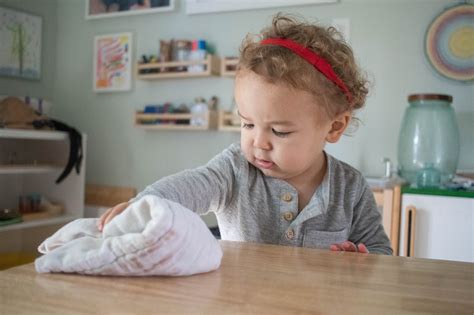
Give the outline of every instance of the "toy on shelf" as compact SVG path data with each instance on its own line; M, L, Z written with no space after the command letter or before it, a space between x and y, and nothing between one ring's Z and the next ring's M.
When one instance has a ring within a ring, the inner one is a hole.
M177 107L169 103L167 103L160 105L146 105L143 111L137 111L135 114L135 126L144 129L157 129L180 130L206 130L215 128L217 124L216 118L217 97L213 96L210 101L206 103L205 99L201 97L197 98L189 107L187 105L183 104Z
M219 74L219 59L215 56L207 53L206 46L206 41L202 40L172 40L168 41L160 40L160 56L142 56L137 66L137 79L148 80L171 78L202 77Z

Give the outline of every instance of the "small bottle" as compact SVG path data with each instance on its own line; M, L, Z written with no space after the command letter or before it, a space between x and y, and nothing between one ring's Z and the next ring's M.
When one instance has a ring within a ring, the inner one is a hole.
M203 98L196 98L195 102L191 107L190 111L191 113L191 117L190 124L196 126L204 126L208 124L208 113L209 111L208 106Z
M174 53L174 61L185 61L189 60L189 51L190 53L189 46L189 41L185 40L177 40L176 42L175 40ZM177 66L179 67L175 67L175 71L186 71L186 67L184 66Z
M189 55L189 60L192 60L201 61L206 59L206 53L207 55L206 46L206 42L203 40L193 40L192 43L192 49ZM201 64L197 64L199 65L194 65L188 66L188 72L203 72L207 69L205 69L205 65Z

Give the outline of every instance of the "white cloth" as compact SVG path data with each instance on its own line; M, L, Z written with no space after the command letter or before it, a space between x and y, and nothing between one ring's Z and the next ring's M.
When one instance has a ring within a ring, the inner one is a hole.
M98 219L78 219L64 226L40 245L37 250L45 255L35 260L36 271L41 273L50 272L81 273L79 274L137 276L154 275L182 276L208 272L219 268L222 256L222 251L218 242L198 215L177 203L154 196L145 196L132 204L105 226L101 234L96 225Z

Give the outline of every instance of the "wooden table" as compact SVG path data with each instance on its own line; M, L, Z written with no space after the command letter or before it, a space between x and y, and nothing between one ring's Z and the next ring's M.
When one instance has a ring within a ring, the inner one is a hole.
M104 277L58 274L37 274L32 263L0 272L0 314L131 314L147 314L190 313L213 314L246 313L256 314L329 313L347 314L360 313L382 314L420 311L418 312L453 314L472 314L474 310L473 282L474 264L457 262L337 252L302 248L221 241L224 255L221 267L218 271L189 277L174 278L170 277Z

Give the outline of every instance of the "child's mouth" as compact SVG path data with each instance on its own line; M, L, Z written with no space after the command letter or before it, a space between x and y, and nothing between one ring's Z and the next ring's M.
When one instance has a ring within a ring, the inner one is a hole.
M255 157L255 162L258 167L263 169L267 169L271 168L274 164L273 162L256 158Z

